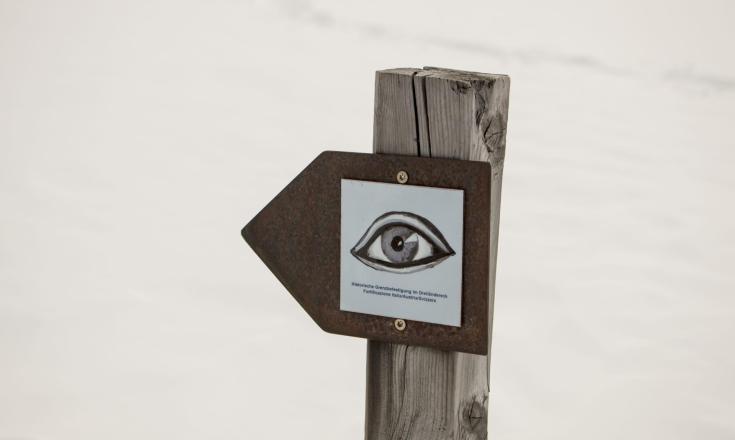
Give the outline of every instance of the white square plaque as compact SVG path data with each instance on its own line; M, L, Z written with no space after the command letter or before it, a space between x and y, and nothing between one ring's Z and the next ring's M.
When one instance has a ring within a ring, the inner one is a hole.
M464 191L460 190L341 179L340 310L460 327L461 323L463 217Z

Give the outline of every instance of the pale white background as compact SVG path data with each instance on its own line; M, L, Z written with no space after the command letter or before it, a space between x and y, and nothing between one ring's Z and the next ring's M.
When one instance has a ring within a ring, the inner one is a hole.
M324 148L369 152L372 132L373 72L379 68L432 65L509 74L513 77L503 200L492 373L490 437L494 439L729 439L735 438L735 278L735 175L735 109L734 4L729 1L386 1L140 1L134 2L1 0L0 5L0 440L196 439L360 439L363 433L365 341L322 333L239 238L239 229Z

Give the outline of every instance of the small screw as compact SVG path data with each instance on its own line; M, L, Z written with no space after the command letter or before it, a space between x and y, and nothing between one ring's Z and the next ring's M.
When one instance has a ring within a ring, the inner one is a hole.
M402 319L396 319L394 323L395 328L399 331L401 331L405 330L406 326L406 322Z
M408 173L405 171L402 170L398 172L396 177L398 182L401 184L405 184L408 180Z

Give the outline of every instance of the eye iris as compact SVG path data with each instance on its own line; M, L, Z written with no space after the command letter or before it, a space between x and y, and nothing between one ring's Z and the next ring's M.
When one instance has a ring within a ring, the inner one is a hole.
M395 263L404 263L413 261L419 250L419 242L417 232L410 228L403 226L395 225L387 228L382 233L380 238L382 251L389 261Z

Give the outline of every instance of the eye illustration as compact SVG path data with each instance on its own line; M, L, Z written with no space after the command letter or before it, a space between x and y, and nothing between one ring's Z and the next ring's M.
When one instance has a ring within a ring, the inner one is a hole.
M352 255L366 265L374 269L403 274L415 272L430 268L435 266L455 253L441 233L430 221L423 217L409 212L388 212L377 218L370 226L351 251Z

